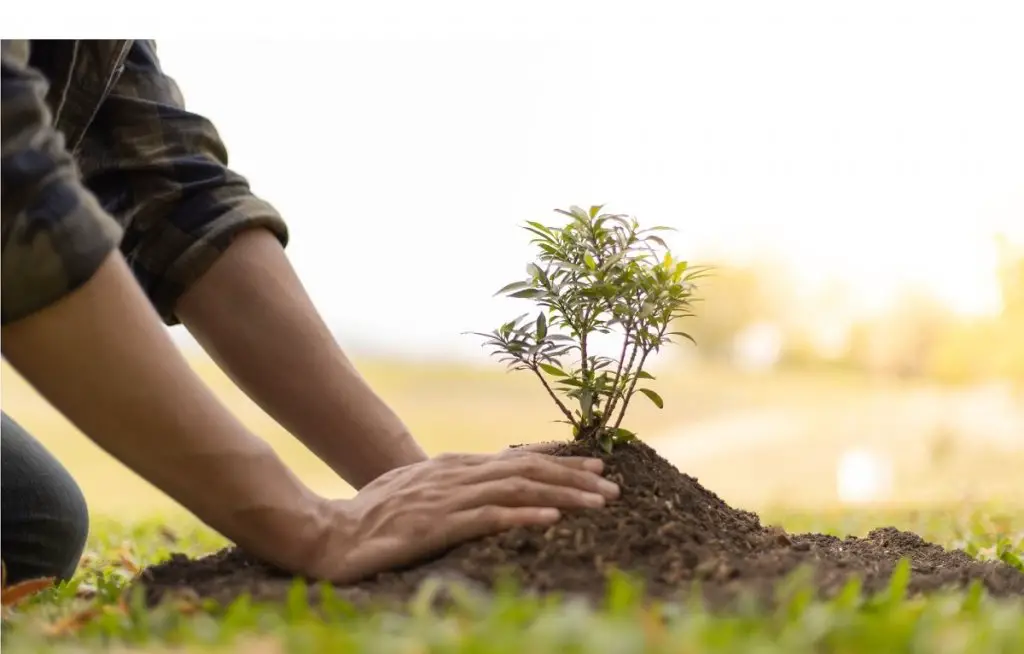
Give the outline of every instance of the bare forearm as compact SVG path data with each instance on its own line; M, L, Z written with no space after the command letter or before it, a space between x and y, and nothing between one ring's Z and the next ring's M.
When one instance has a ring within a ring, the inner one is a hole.
M221 406L189 368L135 282L121 256L115 252L83 287L47 308L2 328L3 354L14 367L81 430L127 466L183 504L205 522L255 554L283 565L294 565L301 552L289 552L291 538L317 525L318 500L284 466L267 444L250 434Z
M389 470L427 458L398 417L370 387L342 351L314 307L276 238L262 230L252 230L239 236L220 259L178 302L177 315L218 363L251 398L357 489Z

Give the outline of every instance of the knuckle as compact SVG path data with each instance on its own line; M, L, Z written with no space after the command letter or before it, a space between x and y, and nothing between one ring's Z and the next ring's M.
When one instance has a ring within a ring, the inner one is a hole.
M413 538L417 540L425 540L430 535L435 522L422 512L417 512L417 514L409 518L407 532Z
M527 456L529 457L524 457L520 463L519 468L524 475L536 478L537 477L542 475L546 467L541 459L535 456Z
M482 522L492 529L500 529L504 527L506 522L506 512L499 507L494 505L489 505L480 508L480 517Z
M515 476L508 479L508 487L509 491L517 496L527 495L533 489L533 483L528 478L521 476Z

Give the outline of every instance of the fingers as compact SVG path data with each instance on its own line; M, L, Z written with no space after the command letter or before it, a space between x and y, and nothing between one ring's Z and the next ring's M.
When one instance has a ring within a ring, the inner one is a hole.
M583 457L555 456L546 452L555 448L559 443L542 443L521 446L504 450L496 454L443 454L434 458L435 462L444 465L477 465L496 460L516 459L541 457L551 462L568 467L585 470L600 474L604 468L604 463L600 458Z
M607 501L604 495L571 487L548 484L522 477L510 477L467 486L452 495L448 509L454 512L468 510L489 505L503 507L598 508L603 507Z
M565 466L589 471L600 474L604 468L604 462L599 458L557 456L547 453L554 448L555 444L537 444L533 446L528 446L507 450L498 456L505 459L521 457L541 457L549 461Z
M590 471L560 464L557 457L548 457L534 454L529 456L500 459L467 470L462 482L468 485L485 482L520 477L550 485L568 487L602 495L609 499L618 498L619 490L617 485Z
M555 523L560 517L560 513L556 508L522 507L504 507L488 505L456 512L449 515L445 521L444 537L447 542L461 542L494 534L516 527L525 526L543 526Z

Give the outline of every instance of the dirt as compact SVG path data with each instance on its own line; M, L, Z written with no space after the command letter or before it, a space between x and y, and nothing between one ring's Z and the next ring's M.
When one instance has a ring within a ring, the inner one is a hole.
M621 485L622 497L602 509L567 512L559 523L549 528L522 528L463 544L434 559L411 568L379 574L356 585L338 589L336 594L358 605L403 602L413 597L427 578L451 579L484 593L510 578L522 591L576 596L599 603L605 595L608 573L618 569L642 580L647 596L653 599L685 599L697 580L704 601L711 606L726 606L746 594L770 603L783 581L799 568L810 568L821 598L837 594L853 575L860 577L864 591L877 592L888 586L895 565L905 556L911 560L909 595L966 587L977 579L992 596L1024 596L1024 573L1000 562L978 562L960 550L948 551L917 536L891 527L874 530L864 538L839 538L818 534L789 535L779 528L762 525L756 514L733 508L641 443L630 443L605 456L607 476ZM231 547L198 560L179 555L143 571L136 583L143 585L150 605L179 592L226 603L247 592L254 600L273 601L285 598L293 579ZM558 445L557 455L596 454L581 443ZM314 602L321 594L313 587L309 596Z

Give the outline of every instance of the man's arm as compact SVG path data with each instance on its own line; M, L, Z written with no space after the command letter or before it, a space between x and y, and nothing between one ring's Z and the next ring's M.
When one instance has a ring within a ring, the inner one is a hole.
M307 295L277 239L264 230L252 230L239 235L215 265L182 296L175 313L219 363L254 400L357 489L391 469L427 459L398 416L374 392L338 346Z
M76 170L44 104L45 80L28 66L28 42L2 42L2 331L0 337L4 357L50 402L99 445L222 533L267 560L297 569L324 531L320 513L324 503L294 478L265 443L247 432L216 400L194 374L171 341L116 249L120 228L79 183Z
M194 513L199 519L256 556L288 569L300 569L324 530L323 503L286 468L267 443L251 434L225 409L195 375L162 326L118 252L113 252L85 285L51 305L1 329L3 356L55 407L102 448Z
M370 388L341 351L311 303L283 252L289 234L277 211L251 192L246 180L228 168L227 153L212 123L186 109L176 83L161 70L153 42L139 41L131 48L122 77L98 112L95 124L83 141L80 154L85 180L109 209L129 224L124 245L134 272L166 323L184 322L218 363L259 405L357 489L389 470L427 458L397 417Z

